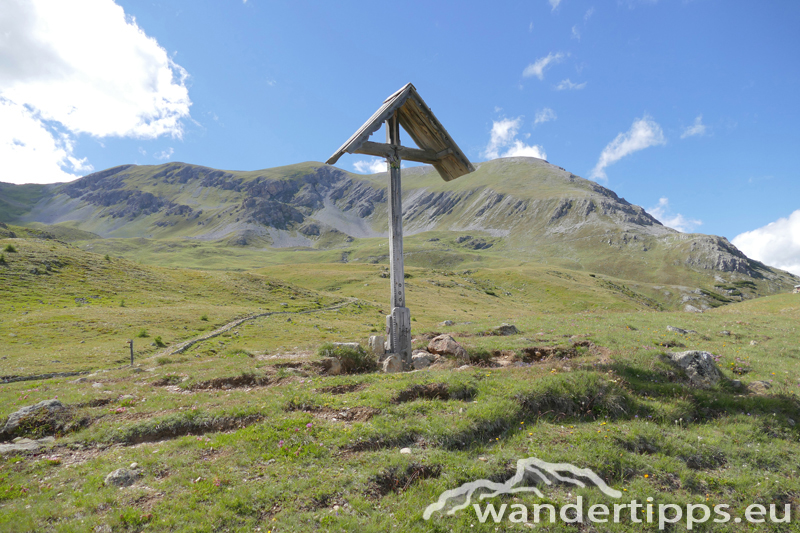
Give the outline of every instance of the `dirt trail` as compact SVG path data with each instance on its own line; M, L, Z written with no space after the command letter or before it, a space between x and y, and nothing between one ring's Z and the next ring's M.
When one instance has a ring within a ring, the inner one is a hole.
M147 358L150 359L182 353L197 343L205 341L221 335L245 322L259 318L275 315L289 315L306 314L323 311L330 311L340 309L344 306L358 302L358 298L347 298L347 300L328 307L312 309L300 311L274 311L255 314L236 319L212 331L191 339L177 343Z

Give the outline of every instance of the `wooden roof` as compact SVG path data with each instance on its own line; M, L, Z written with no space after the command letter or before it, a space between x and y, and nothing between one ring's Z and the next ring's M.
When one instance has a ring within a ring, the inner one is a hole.
M412 84L408 83L385 100L380 108L327 160L326 164L335 164L344 153L360 153L385 157L392 150L396 148L400 158L432 164L445 181L452 180L475 170L473 166L419 95ZM399 123L419 148L392 147L384 144L368 142L370 135L379 129L383 122L392 117L396 111Z

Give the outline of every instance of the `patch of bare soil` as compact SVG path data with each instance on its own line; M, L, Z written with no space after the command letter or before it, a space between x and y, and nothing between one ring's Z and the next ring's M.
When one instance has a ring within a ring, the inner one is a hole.
M362 390L367 387L367 383L356 383L354 384L339 385L320 388L315 390L320 393L327 393L336 395L350 393Z
M316 417L332 421L351 422L364 422L369 420L374 416L380 413L380 409L363 406L358 406L338 409L334 409L329 407L313 405L297 405L291 404L286 408L289 410L297 410L309 413Z
M404 491L417 481L423 479L440 477L441 471L441 465L424 465L413 463L402 469L394 466L370 478L368 492L374 496L378 497L382 497L392 492L399 493Z
M267 386L275 383L277 381L272 377L264 375L248 374L240 374L240 375L228 377L221 377L196 383L191 386L191 390L227 389L262 386Z
M393 403L403 403L413 401L419 399L425 399L432 400L436 399L443 400L450 400L450 392L447 383L432 383L423 385L417 384L411 386L403 390L393 399Z

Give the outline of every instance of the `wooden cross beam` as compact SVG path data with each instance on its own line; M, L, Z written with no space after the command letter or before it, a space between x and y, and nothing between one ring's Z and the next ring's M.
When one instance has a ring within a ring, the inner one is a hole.
M416 91L415 87L409 83L389 97L378 110L326 163L332 165L345 153L362 154L386 158L389 173L388 204L389 208L391 312L387 319L388 352L401 358L406 369L411 368L411 339L410 312L406 305L404 286L401 179L401 160L407 160L431 164L446 182L475 170L472 165ZM401 124L419 148L401 147L399 133ZM386 122L386 144L377 143L366 140Z

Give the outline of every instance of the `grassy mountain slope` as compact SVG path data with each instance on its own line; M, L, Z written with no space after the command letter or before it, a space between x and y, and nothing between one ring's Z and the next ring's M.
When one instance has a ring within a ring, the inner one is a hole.
M469 269L476 265L509 267L531 262L574 271L592 272L646 286L647 295L670 307L705 309L732 301L789 290L798 278L747 258L724 238L698 234L682 234L664 226L638 206L634 206L607 189L537 158L506 158L478 164L476 172L446 184L431 167L416 167L403 171L405 249L409 266ZM85 241L73 230L69 239L88 250L133 258L155 264L212 269L252 269L269 264L338 262L386 262L386 175L359 176L322 164L311 162L252 172L223 171L179 163L151 166L123 165L54 188L18 220L28 224L43 224L66 236L69 229L90 232ZM95 234L105 238L88 240Z

